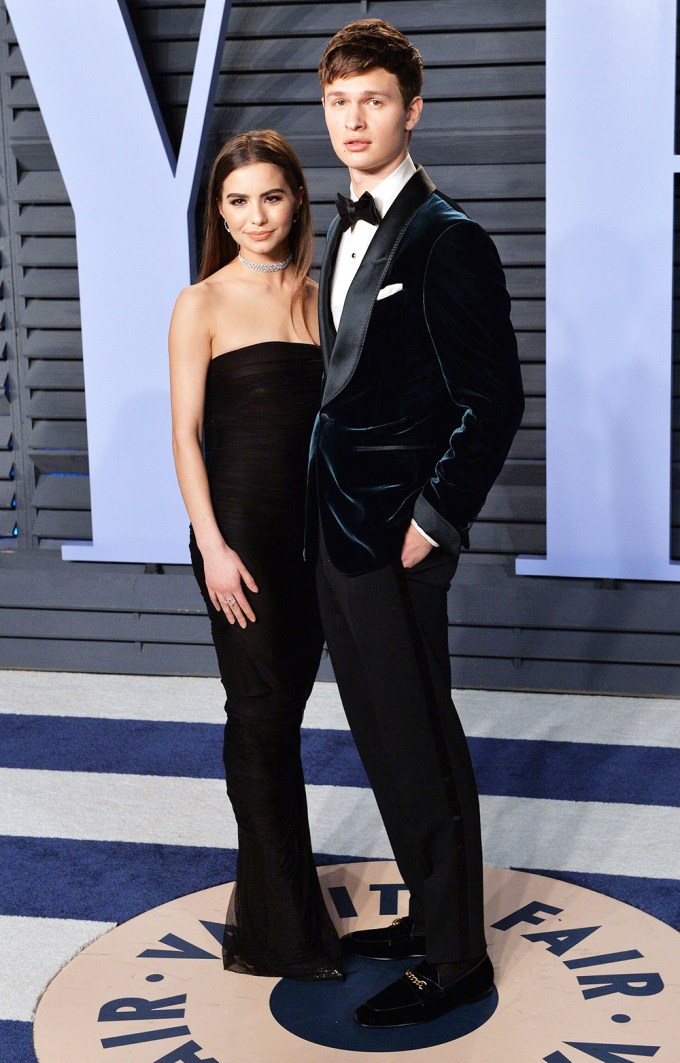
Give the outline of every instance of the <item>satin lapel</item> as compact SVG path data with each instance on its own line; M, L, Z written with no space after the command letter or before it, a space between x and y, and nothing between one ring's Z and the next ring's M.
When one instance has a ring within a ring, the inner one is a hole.
M387 213L371 243L347 294L330 362L326 367L326 378L322 406L334 399L350 380L358 363L375 301L400 240L416 212L435 188L421 166L403 189ZM320 306L327 302L322 289L320 293ZM331 271L329 267L325 280L329 288ZM330 259L330 245L324 263Z
M331 283L337 250L341 234L338 217L332 221L328 231L326 247L322 263L319 284L319 322L322 353L325 369L328 370L336 334L331 312L330 295Z

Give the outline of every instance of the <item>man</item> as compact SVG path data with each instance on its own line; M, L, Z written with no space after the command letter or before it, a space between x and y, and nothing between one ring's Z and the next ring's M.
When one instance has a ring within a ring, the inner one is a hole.
M503 274L492 240L453 203L442 196L408 154L411 135L421 113L422 60L405 36L381 20L367 19L348 25L329 42L319 67L325 117L335 153L349 168L351 198L338 197L339 216L330 226L320 285L320 319L326 381L311 448L310 499L318 501L318 515L310 507L309 527L319 528L318 587L325 634L344 707L410 897L409 914L388 928L349 934L344 942L351 953L377 958L426 957L354 1013L363 1026L378 1027L418 1024L492 992L493 974L484 939L481 848L478 797L466 740L452 702L446 600L461 545L504 461L523 411L521 379Z

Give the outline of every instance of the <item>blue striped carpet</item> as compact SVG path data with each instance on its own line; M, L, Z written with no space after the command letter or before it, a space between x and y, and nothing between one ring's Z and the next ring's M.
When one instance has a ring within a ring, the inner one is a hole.
M222 692L217 680L8 672L0 673L0 784L0 948L3 961L0 982L0 1059L19 1063L36 1063L31 1044L31 1016L38 996L51 977L80 948L114 924L165 901L234 877L236 831L223 788L221 756ZM680 701L459 691L454 694L469 737L481 792L486 863L536 870L600 891L640 907L680 930ZM313 838L320 863L391 856L365 775L354 750L333 684L317 684L302 737Z

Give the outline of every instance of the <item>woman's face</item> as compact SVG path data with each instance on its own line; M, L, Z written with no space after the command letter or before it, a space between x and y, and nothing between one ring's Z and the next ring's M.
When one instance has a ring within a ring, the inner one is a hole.
M293 216L300 206L301 194L292 192L286 183L282 170L270 163L258 162L234 170L223 182L219 210L244 257L255 260L280 261L288 255L288 238L293 222Z

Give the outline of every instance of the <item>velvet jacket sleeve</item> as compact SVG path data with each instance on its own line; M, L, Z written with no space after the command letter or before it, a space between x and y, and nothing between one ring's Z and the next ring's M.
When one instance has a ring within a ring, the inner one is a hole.
M438 238L429 255L424 279L423 304L428 331L453 405L452 428L448 450L438 459L434 473L417 498L413 516L418 525L444 548L457 549L468 527L478 514L493 483L501 469L522 416L524 402L516 342L510 319L510 301L496 247L481 227L470 220L461 220L448 227Z

